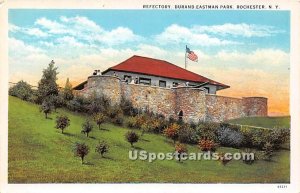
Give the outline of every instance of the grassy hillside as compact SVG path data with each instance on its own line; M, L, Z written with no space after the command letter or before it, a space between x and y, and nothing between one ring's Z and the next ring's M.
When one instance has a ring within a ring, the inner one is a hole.
M84 116L64 110L59 110L58 113L50 115L53 119L45 119L43 114L39 112L38 106L25 102L13 97L9 97L9 178L9 183L48 183L61 182L84 183L127 182L131 183L138 182L160 182L213 183L277 183L289 182L289 151L284 150L277 152L274 158L275 161L268 162L264 161L258 161L251 165L247 165L240 161L231 161L225 166L221 165L218 161L184 161L182 164L175 160L169 161L157 161L150 163L143 161L132 161L128 159L128 150L130 150L130 144L124 140L124 134L129 129L104 123L103 127L107 130L98 130L96 127L91 133L89 138L80 133L82 121L86 120ZM137 149L143 149L149 152L172 152L174 148L171 141L160 135L150 134L145 134L142 139L135 145ZM71 150L73 145L77 141L86 142L90 147L90 153L86 158L86 164L81 164L80 158L74 157ZM71 121L70 127L62 134L54 128L55 116L62 113L67 115ZM99 140L106 140L110 146L110 151L104 159L95 153L94 149ZM227 152L238 152L238 149L228 148L219 148L218 151ZM188 146L189 152L199 152L197 146Z
M254 126L260 127L273 128L290 128L290 117L288 116L283 116L281 117L247 117L243 118L235 119L228 121L229 123Z

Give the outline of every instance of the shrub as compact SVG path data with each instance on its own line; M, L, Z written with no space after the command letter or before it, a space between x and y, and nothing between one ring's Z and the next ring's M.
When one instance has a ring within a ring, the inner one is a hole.
M89 111L90 103L91 103L90 99L85 98L80 96L75 96L74 98L66 103L68 109L75 112L79 112L88 113Z
M88 120L87 120L82 124L82 128L81 133L87 134L85 135L88 137L90 132L92 131L93 127L92 123Z
M123 114L122 110L121 109L119 106L111 106L106 112L108 117L112 120L114 119L121 114Z
M91 97L90 102L87 106L88 112L90 114L95 114L101 112L105 112L106 108L101 105L101 100L98 98L92 98Z
M38 98L37 93L34 89L32 94L28 99L28 101L34 103L38 103Z
M136 121L134 127L138 129L141 129L143 124L145 124L147 120L147 118L145 114L141 115L136 116Z
M64 129L66 129L70 124L70 120L67 116L63 115L59 115L61 116L57 116L56 119L56 129L60 129L63 135Z
M265 160L270 161L273 154L273 150L274 148L273 144L269 143L271 142L266 142L264 146L263 147L263 155Z
M240 129L241 134L244 136L243 139L242 146L250 148L253 148L254 147L252 139L253 137L253 128L251 128L247 126L242 126Z
M23 81L19 81L16 85L12 86L9 90L9 95L18 97L19 98L23 100L29 101L28 100L32 97L33 93L33 90L32 90L30 85L27 82Z
M100 141L102 142L98 142L100 143L96 146L95 151L96 152L100 154L102 158L103 157L104 157L103 155L109 151L109 145L104 141Z
M178 124L174 123L170 124L164 131L164 135L173 140L173 141L175 145L176 140L178 139L178 135L180 126Z
M97 97L95 93L94 96L89 99L90 103L88 106L89 113L94 114L92 113L102 112L104 113L109 111L111 108L111 103L110 99L103 95L98 96Z
M180 143L176 143L175 148L175 152L176 150L177 157L180 163L182 157L182 153L183 154L188 152L186 145Z
M252 134L250 135L252 135L251 139L252 143L252 146L258 148L258 149L262 149L267 140L268 136L270 132L270 130L266 129L261 129L253 128L251 132Z
M283 143L286 143L284 142L288 141L290 135L290 131L289 129L281 128L275 128L270 132L269 132L266 140L270 142L272 145L273 143L273 148L275 149L279 149Z
M195 129L191 128L188 124L184 124L181 128L178 133L178 138L179 142L184 143L197 144L198 140L199 142L199 137L196 132Z
M46 120L48 117L48 113L49 115L52 111L53 107L53 105L49 99L45 99L42 103L40 107L40 111L44 113L45 115Z
M151 123L152 125L152 121L150 120L148 121L147 121L141 125L142 134L140 135L143 136L144 134L145 133L151 131L152 127Z
M122 114L120 113L116 115L117 116L112 119L112 123L116 124L117 125L122 126L124 121L124 118Z
M71 100L66 103L68 109L75 112L81 112L82 108L81 103L77 100L76 96L75 98Z
M210 151L214 152L216 150L217 144L216 145L214 141L207 138L203 138L205 139L200 139L198 145L200 150L203 151Z
M101 124L103 124L107 119L107 117L102 113L98 113L96 114L95 114L93 118L94 118L94 120L98 126L99 130L101 129Z
M128 118L126 123L127 127L131 128L135 128L136 122L137 122L137 118L132 116Z
M51 103L53 106L55 113L56 111L56 109L60 107L64 106L65 102L63 97L62 94L58 94L60 95L50 95L48 96L50 101L51 101Z
M246 147L255 148L262 150L267 141L274 145L274 149L279 149L283 143L287 142L289 138L290 134L290 130L285 128L277 128L271 129L259 128L244 126L240 127L240 131L244 137L242 144Z
M217 131L217 139L220 144L224 146L231 147L240 147L243 141L244 136L241 133L241 132L235 130L228 127L222 126L224 127L220 127Z
M82 161L82 165L84 162L84 158L89 152L89 147L84 143L82 143L76 142L73 149L74 155L75 156L80 157Z
M132 148L133 146L133 144L137 142L138 142L139 138L139 136L133 131L129 131L125 134L125 138L131 145Z
M120 107L124 113L125 116L134 116L138 115L136 114L137 112L136 110L133 106L131 102L132 101L127 100L123 97L121 98Z
M158 118L153 120L152 123L152 131L155 133L163 133L163 131L166 127L167 126L167 122L165 121L163 117L158 117Z
M216 132L218 127L219 129L219 124L215 123L205 122L200 122L197 128L196 129L197 134L201 140L202 139L207 138L215 141L217 140L216 137Z

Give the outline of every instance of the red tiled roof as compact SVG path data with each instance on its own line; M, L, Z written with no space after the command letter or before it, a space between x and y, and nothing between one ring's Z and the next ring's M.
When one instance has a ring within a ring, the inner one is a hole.
M111 70L137 73L156 76L183 80L193 82L199 82L201 83L208 82L211 84L216 85L222 88L217 88L220 89L229 88L229 86L215 81L182 68L166 61L162 60L145 57L135 55L130 58L124 61L117 65L110 68L103 72L104 73L105 73Z

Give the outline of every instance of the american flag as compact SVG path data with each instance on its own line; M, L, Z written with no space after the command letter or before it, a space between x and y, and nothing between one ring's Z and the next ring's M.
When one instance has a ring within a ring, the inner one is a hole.
M188 58L193 61L198 62L198 56L186 46L186 48L187 58Z

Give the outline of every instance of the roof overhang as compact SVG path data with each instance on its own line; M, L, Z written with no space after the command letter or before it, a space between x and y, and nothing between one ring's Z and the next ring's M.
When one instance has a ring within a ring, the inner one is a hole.
M193 82L202 84L204 83L216 86L218 91L223 89L230 88L230 86L223 84L220 83L218 84L210 82L197 82L193 80L190 80L177 78L166 76L159 76L151 74L136 72L132 71L120 70L108 68L108 69L102 72L102 75L106 75L104 74L110 71L125 72L129 73L133 73L143 75L145 75L159 77L169 78L172 79L186 81Z

